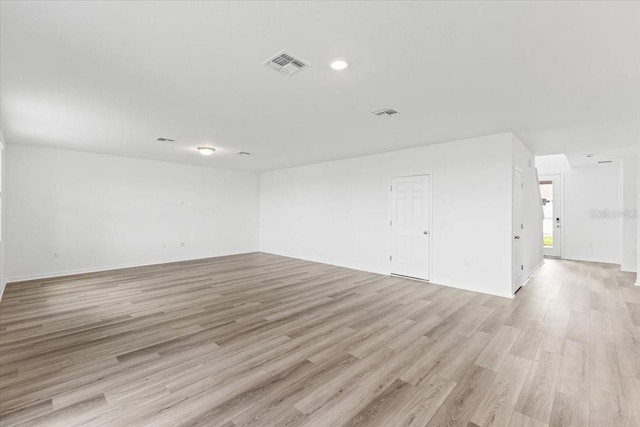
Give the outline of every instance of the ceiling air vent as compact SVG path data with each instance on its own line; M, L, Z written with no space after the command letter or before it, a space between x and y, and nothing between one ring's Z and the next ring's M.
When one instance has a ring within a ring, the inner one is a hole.
M378 110L371 113L377 116L393 116L399 114L399 112L393 109L389 108L385 108L385 109Z
M265 61L263 65L285 75L290 76L308 67L311 64L284 51L282 51Z
M241 155L246 156L251 155L251 153L245 151L241 151L236 153L237 155Z
M156 138L156 142L168 143L172 143L176 141L173 139L161 137L157 137L159 138Z
M598 161L598 164L606 164L614 162L611 160L606 160L604 161Z

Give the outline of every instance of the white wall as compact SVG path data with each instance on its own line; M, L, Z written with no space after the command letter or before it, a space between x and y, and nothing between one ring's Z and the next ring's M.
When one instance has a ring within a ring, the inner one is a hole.
M637 184L638 193L637 199L638 203L637 208L638 206L638 217L636 222L637 232L637 267L638 272L636 280L636 285L640 287L640 151L637 156L637 162L638 160L637 166L638 174L637 172L638 177Z
M622 222L620 218L613 218L597 219L592 217L592 210L618 212L621 205L620 188L620 167L618 163L580 168L573 168L565 173L563 177L564 193L564 226L563 254L564 258L577 260L601 262L620 264L621 257L620 250L620 227Z
M561 174L561 175L565 173L571 169L569 162L564 154L555 154L553 155L539 156L535 158L535 165L537 169L539 176L548 175Z
M0 133L0 299L1 299L6 285L5 262L5 250L4 252L5 241L4 237L5 223L4 207L5 205L3 201L5 196L4 189L5 156L4 153L5 143L1 130Z
M19 145L8 144L6 148L6 266L9 281L186 259L192 259L255 251L258 247L258 177L257 173L215 169L145 160Z
M638 156L630 156L623 159L621 167L621 208L624 214L624 218L621 221L621 270L629 272L637 272L637 234L638 190Z
M433 218L431 282L511 297L511 274L512 134L502 134L374 155L267 172L260 175L260 246L262 251L385 274L389 274L389 186L391 177L430 173L432 177Z
M519 233L521 237L522 261L524 268L524 274L521 276L522 280L520 283L514 283L513 290L517 290L537 268L543 260L542 235L542 208L538 174L534 165L535 159L533 155L525 145L514 135L512 135L513 157L513 163L522 173L523 188L522 217L524 229Z

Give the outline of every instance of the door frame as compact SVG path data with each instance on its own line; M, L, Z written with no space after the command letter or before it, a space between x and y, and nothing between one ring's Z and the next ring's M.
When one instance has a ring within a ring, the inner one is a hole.
M414 173L403 175L393 175L388 178L388 199L387 203L388 207L387 218L387 224L389 225L388 238L388 249L389 257L391 257L393 247L391 230L392 210L393 206L392 189L393 180L399 178L406 178L420 176L429 176L429 183L427 187L427 192L428 206L426 210L428 214L429 240L428 238L428 253L429 279L423 279L399 275L392 272L391 259L388 262L388 274L409 279L427 282L430 282L433 275L433 257L432 253L433 247L433 237L434 233L433 228L433 174L429 170L428 172L418 173Z
M550 174L540 175L538 178L539 182L546 181L553 181L554 203L554 207L556 202L556 195L559 195L560 201L559 205L561 222L560 220L560 228L557 228L555 222L553 223L554 231L554 238L559 235L560 243L560 249L557 254L546 254L543 246L543 257L564 258L564 198L563 175L558 173L559 174ZM553 216L555 218L555 211Z
M515 182L516 182L515 177L516 173L520 173L520 182L524 187L524 172L519 166L514 166L512 173L512 215L511 228L510 232L511 236L512 260L511 258L512 280L512 293L514 293L525 283L525 271L514 269L514 265L516 260L516 244L519 245L520 264L524 263L523 251L524 241L523 243L524 231L523 227L519 231L519 235L520 237L517 243L515 239L516 228L515 217L516 217L515 196L516 189ZM520 216L520 224L524 225L524 192L523 187L520 189L521 193L519 212Z

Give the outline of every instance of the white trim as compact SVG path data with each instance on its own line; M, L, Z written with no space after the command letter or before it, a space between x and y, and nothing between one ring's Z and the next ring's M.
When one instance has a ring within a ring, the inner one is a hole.
M537 272L543 265L545 263L544 258L539 262L539 263L527 276L527 277L520 287L522 287L526 285L529 281Z
M6 202L4 199L5 190L4 192L5 178L5 168L6 160L5 162L6 153L5 151L6 145L3 134L0 128L0 149L3 153L0 157L0 162L2 162L0 169L2 176L0 176L0 232L0 301L1 301L8 282L5 278L5 250L6 234L4 228L4 224L6 220L4 213Z
M419 278L410 276L403 275L395 273L390 273L390 276L405 279L412 280L425 283L430 283L430 280L426 279Z
M525 278L524 279L523 283L516 283L518 278L522 279L522 275L517 273L517 268L514 270L514 264L516 252L515 231L516 227L515 218L515 194L516 190L515 183L515 174L520 173L520 183L524 185L524 171L516 165L514 165L511 174L511 210L510 215L511 221L509 236L509 243L511 250L511 261L510 265L511 277L511 291L512 295L515 295L516 291L525 284L529 277ZM522 225L524 222L524 191L522 191L522 197L520 205L520 219ZM521 257L520 262L524 265L522 249L522 243L521 245Z
M384 276L392 276L387 273L364 268L355 268L351 266L341 265L337 265L332 263L303 258L263 251L251 251L249 252L241 252L216 255L200 258L191 258L168 260L146 263L135 263L106 267L99 267L91 269L82 269L70 270L54 273L14 277L6 284L17 285L23 282L34 280L50 279L81 274L106 272L114 270L129 268L150 266L164 264L168 264L185 261L195 261L232 255L247 254L259 252L281 256L329 265L337 267L377 274ZM497 290L482 290L464 285L454 284L437 283L420 280L425 283L471 291L478 293L513 299L514 296ZM408 278L406 280L413 280Z
M259 251L250 251L248 252L236 252L220 254L216 254L199 258L181 258L134 263L130 263L108 266L90 268L67 270L56 272L36 274L34 275L16 276L7 280L7 284L17 284L28 281L36 280L49 279L82 274L106 272L116 270L129 268L142 267L182 262L187 261L195 261L228 256L235 255L255 253Z
M361 271L378 275L404 279L409 280L419 281L423 283L460 289L488 295L502 297L512 299L514 296L499 290L489 289L491 290L483 290L463 285L429 281L413 278L409 278L396 275L377 269L360 266L354 266L343 264L338 264L325 260L305 258L288 254L272 252L260 251L261 252L296 259L318 263L353 270Z
M537 273L538 270L543 266L545 262L544 257L543 258L539 263L529 274L529 278L530 278Z
M483 294L501 297L512 299L514 298L514 294L506 293L504 291L496 290L490 289L492 290L480 290L476 288L470 287L463 285L447 283L443 283L427 282L431 284L448 287L470 291L478 293Z
M574 261L590 262L597 263L611 264L615 265L620 266L620 260L606 259L581 258L579 257L564 257L560 258L556 258L556 259L560 259Z

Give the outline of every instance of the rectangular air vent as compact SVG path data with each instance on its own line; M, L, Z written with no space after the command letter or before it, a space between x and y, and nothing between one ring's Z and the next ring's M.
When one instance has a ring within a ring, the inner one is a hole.
M311 64L284 51L282 51L265 61L263 65L281 73L282 74L290 76L308 67Z
M598 161L598 164L606 164L614 162L611 160L606 160L604 161Z
M399 114L399 112L393 109L389 108L385 108L385 109L378 110L371 113L377 116L391 116Z
M169 138L159 137L157 139L156 137L156 142L168 143L172 143L176 141L174 140Z

